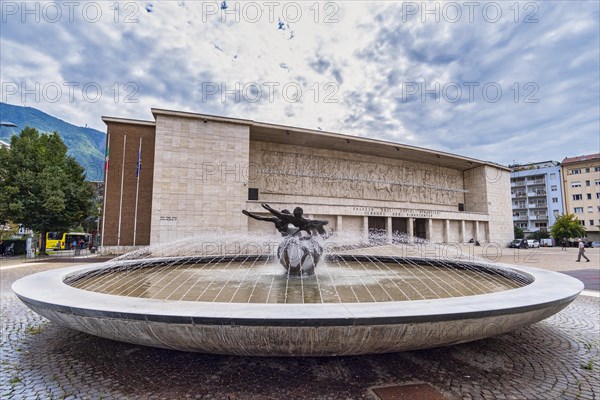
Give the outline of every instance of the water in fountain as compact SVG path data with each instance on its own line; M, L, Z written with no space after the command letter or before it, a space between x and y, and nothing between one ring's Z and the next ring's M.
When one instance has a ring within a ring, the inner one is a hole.
M163 244L147 247L116 258L91 271L79 272L68 277L64 282L80 289L114 295L178 301L241 303L350 303L408 301L470 296L519 288L532 282L528 276L489 263L462 252L459 246L434 244L420 239L409 242L407 235L397 234L388 237L385 232L371 233L368 238L358 234L345 233L335 234L325 241L325 252L313 275L293 276L278 263L277 250L281 237L277 235L261 235L242 233L216 233L212 232Z

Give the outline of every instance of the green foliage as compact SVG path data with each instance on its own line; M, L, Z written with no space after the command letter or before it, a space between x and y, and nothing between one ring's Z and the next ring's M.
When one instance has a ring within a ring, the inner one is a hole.
M531 239L534 239L540 241L541 239L545 239L550 237L550 235L548 231L544 229L540 229L540 230L535 232L531 234Z
M27 127L18 135L11 138L11 148L0 148L0 223L9 221L23 225L42 234L43 239L41 252L45 252L45 232L57 230L66 230L71 226L79 223L92 212L92 199L94 194L90 183L85 181L85 172L73 157L67 156L67 148L58 134L41 134L35 129Z
M573 214L565 214L558 217L555 222L551 229L551 234L554 239L559 243L564 239L575 238L583 237L586 232L584 227L579 224L577 217Z
M524 238L524 232L522 228L515 226L514 227L514 238L516 239L520 239Z

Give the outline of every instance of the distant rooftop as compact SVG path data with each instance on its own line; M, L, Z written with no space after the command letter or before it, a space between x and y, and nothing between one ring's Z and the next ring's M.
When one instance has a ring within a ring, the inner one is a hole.
M548 160L550 161L535 162L531 163L519 164L518 163L509 165L507 166L513 171L527 170L545 168L550 167L557 166L560 164L556 161Z
M595 160L600 160L600 153L594 153L596 154L584 155L575 157L565 158L562 162L562 164L576 163L581 162Z

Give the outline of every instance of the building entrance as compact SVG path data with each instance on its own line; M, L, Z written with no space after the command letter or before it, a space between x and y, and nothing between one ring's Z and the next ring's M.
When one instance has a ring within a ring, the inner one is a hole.
M426 239L426 227L427 221L426 219L422 219L418 218L420 219L415 219L414 226L414 233L413 233L415 237L423 239Z

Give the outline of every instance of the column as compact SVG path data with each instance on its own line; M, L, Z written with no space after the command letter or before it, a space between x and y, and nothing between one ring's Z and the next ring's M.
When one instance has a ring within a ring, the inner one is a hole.
M462 243L466 242L465 241L465 222L466 221L462 220L460 222L460 230L459 241Z
M474 240L477 241L479 240L479 221L475 221L475 229L474 236L475 236Z
M337 232L341 232L342 230L342 216L340 215L338 215L336 219L336 230Z
M409 242L413 242L414 238L414 219L410 217L408 218L407 219L407 228L408 240Z
M446 219L444 225L444 235L443 239L445 243L449 243L450 239L450 220L448 219Z
M367 240L368 240L368 216L363 216L363 238Z
M387 217L386 220L386 227L387 239L387 243L390 244L392 243L392 236L393 238L392 231L392 217Z

